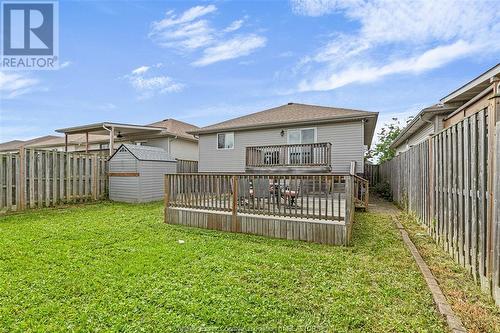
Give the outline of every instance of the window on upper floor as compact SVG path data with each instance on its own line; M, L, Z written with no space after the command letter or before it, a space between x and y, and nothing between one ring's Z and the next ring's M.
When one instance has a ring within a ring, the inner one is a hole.
M217 136L217 149L233 149L234 147L234 134L233 132L230 132L226 133L218 133Z
M317 135L316 134L316 128L301 128L297 129L290 129L287 131L288 135L287 142L288 140L288 144L308 144L315 143Z

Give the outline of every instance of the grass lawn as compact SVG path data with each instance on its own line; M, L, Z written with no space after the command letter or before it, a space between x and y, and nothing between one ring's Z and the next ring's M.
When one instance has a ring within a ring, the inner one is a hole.
M196 330L200 327L258 329L321 332L446 332L444 322L436 311L431 296L419 271L391 223L384 215L361 213L357 216L352 247L346 248L165 225L162 219L161 203L138 205L103 203L62 209L48 209L0 217L0 331L147 331Z

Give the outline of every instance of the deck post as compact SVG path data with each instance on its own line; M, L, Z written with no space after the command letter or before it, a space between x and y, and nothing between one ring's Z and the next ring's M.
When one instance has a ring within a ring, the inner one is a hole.
M364 182L365 188L365 211L368 211L369 199L369 181L365 181L367 182Z
M345 176L345 223L350 225L351 221L353 212L354 203L353 202L353 176L349 175L350 176Z
M164 222L167 223L168 223L168 213L170 197L170 175L166 174L164 177L164 206L165 204L164 213Z
M237 183L237 176L232 176L233 197L232 200L232 222L231 227L232 231L237 232L237 205L238 192Z
M354 211L355 209L353 187L354 185L354 176L350 175L345 176L345 222L344 220L346 228L345 231L346 232L343 245L348 246L350 241L351 235L350 235L352 228L352 223L354 216Z

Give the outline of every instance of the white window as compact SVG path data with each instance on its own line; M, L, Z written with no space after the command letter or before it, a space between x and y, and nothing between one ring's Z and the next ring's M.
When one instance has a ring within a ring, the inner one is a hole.
M291 146L288 150L288 163L297 165L302 164L310 164L314 162L315 151L319 148L313 148L309 146ZM287 131L287 141L289 145L313 144L317 142L316 128L301 128L297 129L291 129Z
M308 144L315 143L317 139L316 130L316 128L304 128L300 129L291 129L287 131L288 135L288 144Z
M233 149L234 147L234 135L233 131L228 133L218 133L217 136L217 149Z

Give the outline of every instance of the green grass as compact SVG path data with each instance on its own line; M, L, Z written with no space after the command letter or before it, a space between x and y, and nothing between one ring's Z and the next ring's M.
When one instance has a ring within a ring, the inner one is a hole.
M200 327L282 330L321 332L444 332L445 327L433 304L431 296L415 264L388 218L382 215L359 213L353 233L353 247L346 248L165 225L162 219L162 207L159 203L140 205L104 203L70 208L34 211L23 214L0 217L0 331L147 331L196 330Z

